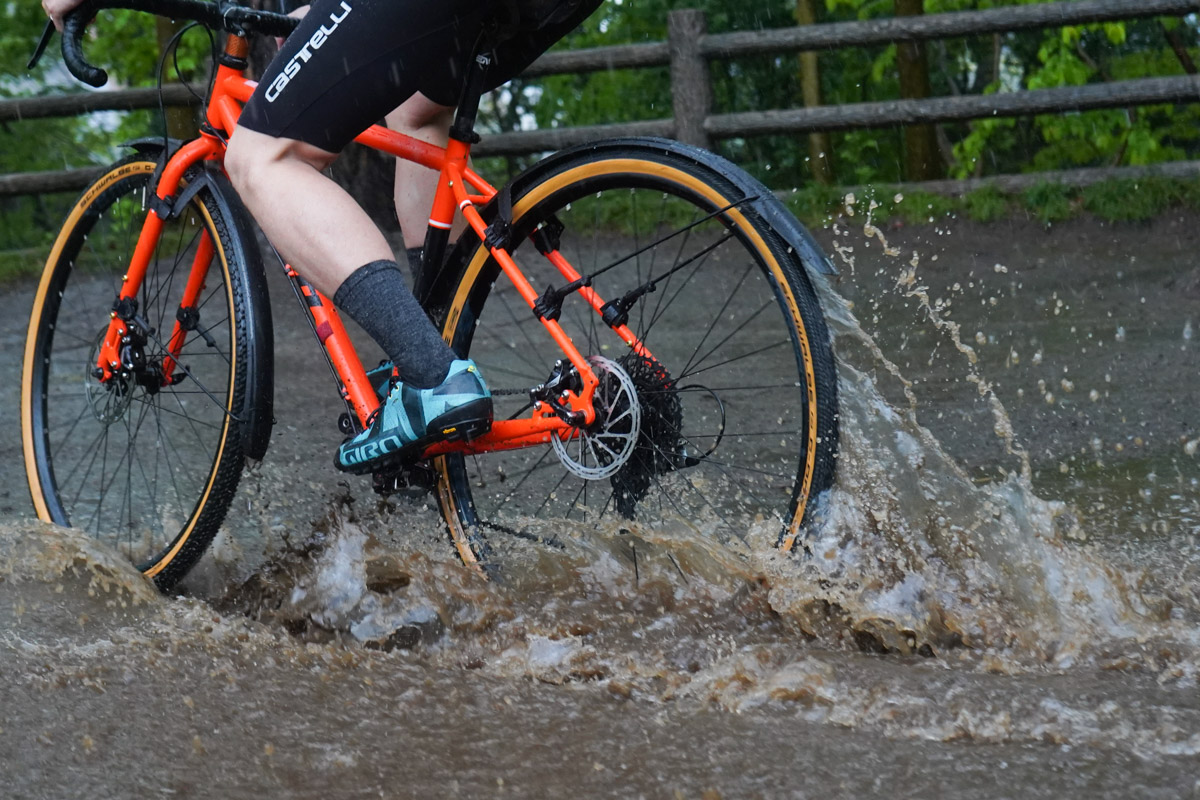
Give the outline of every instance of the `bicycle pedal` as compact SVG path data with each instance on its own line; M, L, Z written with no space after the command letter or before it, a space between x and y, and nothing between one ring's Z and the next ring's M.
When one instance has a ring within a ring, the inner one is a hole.
M437 433L436 438L450 442L470 441L490 431L493 418L492 414L493 408L491 398L483 398L459 407L431 421L430 424Z
M424 462L384 470L372 474L372 488L376 493L386 497L394 494L403 493L416 496L431 493L436 486L436 473Z
M452 426L443 427L440 432L443 439L448 442L471 441L485 434L490 430L492 420L487 418L473 420L461 421Z

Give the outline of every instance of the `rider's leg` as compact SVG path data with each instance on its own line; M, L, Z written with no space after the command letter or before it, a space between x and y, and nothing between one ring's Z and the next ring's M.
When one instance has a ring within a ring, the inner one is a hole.
M370 471L408 454L422 442L447 437L472 437L490 428L492 401L470 360L457 360L410 293L382 235L346 193L319 173L355 136L419 90L444 103L453 102L464 66L480 33L487 8L475 0L385 0L364 3L351 0L314 0L312 8L267 68L232 137L226 165L249 206L276 245L350 317L384 348L401 376L367 429L339 447L338 466L351 471Z
M327 296L332 297L345 279L357 268L370 262L394 258L391 247L369 217L345 191L322 172L338 155L294 139L277 138L239 126L231 139L225 161L226 168L239 194L271 242L301 274Z
M404 238L405 246L410 249L422 247L431 201L436 188L438 174L433 170L403 159L396 159L394 198L398 221ZM437 103L418 92L386 116L386 123L389 128L444 148L449 140L448 133L454 117L454 108Z
M268 237L293 266L364 328L381 346L397 366L403 378L416 387L431 388L443 382L455 357L405 285L387 241L354 199L320 171L336 156L315 146L292 139L276 137L239 127L230 141L225 164L235 188Z

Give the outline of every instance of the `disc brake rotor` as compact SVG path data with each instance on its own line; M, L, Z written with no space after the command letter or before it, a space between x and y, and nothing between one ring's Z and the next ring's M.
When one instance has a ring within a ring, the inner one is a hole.
M134 386L136 381L133 375L123 378L118 375L114 375L104 382L96 378L95 373L99 352L107 332L106 328L101 330L96 340L90 348L87 360L84 365L84 386L89 405L95 418L103 424L107 426L121 419L132 402Z
M566 469L573 474L586 480L602 480L616 474L631 458L637 445L641 429L641 410L634 384L627 372L616 362L600 356L590 356L588 360L599 380L594 396L595 422L586 428L574 430L565 438L554 436L551 441L556 454Z

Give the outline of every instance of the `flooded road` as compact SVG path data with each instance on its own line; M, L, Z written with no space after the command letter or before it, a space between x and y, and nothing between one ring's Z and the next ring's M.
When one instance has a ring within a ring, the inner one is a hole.
M610 796L615 797L1200 797L1200 486L1200 363L1189 327L1200 322L1200 276L1193 265L1200 220L1165 217L1148 226L941 223L897 230L865 231L862 208L820 238L841 256L840 300L824 295L840 363L843 450L838 479L803 555L780 557L766 531L749 531L744 546L718 548L687 526L635 532L563 530L561 549L513 548L502 585L482 583L457 564L427 498L377 500L365 480L344 478L329 467L338 410L284 286L275 288L280 425L266 461L246 477L233 509L238 533L222 536L179 597L163 598L107 550L29 519L14 416L5 428L0 537L0 754L12 797L244 797ZM21 328L4 328L5 406L15 416Z

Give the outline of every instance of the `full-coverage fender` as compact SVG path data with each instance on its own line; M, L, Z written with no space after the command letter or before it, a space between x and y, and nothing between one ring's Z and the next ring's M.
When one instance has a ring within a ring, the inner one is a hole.
M795 252L806 270L829 275L837 275L834 264L807 229L788 211L771 190L728 160L709 151L668 139L649 137L607 139L561 150L534 164L512 180L493 200L480 209L481 217L491 224L501 206L500 197L518 198L529 187L542 181L559 170L561 165L583 151L602 159L608 154L623 157L632 155L653 158L656 154L671 153L701 164L717 172L731 185L730 200L735 202L750 197L748 204L778 235L785 246ZM419 300L436 315L445 305L465 262L478 247L478 239L469 229L461 237L439 269L417 276L415 293Z
M614 142L626 146L635 141L645 143L681 154L716 170L733 183L747 196L757 198L749 204L780 236L786 243L798 253L806 269L829 275L838 275L833 262L816 241L809 231L797 220L765 185L726 159L709 151L667 139L654 139L642 138L633 140L614 140Z
M250 460L261 460L268 449L273 421L273 329L268 290L254 223L227 177L217 168L206 165L190 181L181 199L203 192L231 225L229 246L238 252L228 254L231 268L244 264L246 273L241 276L250 302L242 309L243 327L247 332L245 374L246 390L242 407L234 410L244 454ZM169 138L165 151L163 138L145 138L127 142L122 145L159 161L160 168L183 142Z

